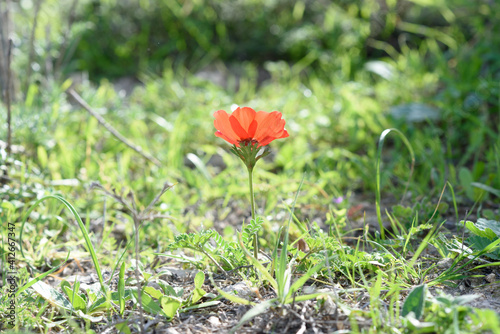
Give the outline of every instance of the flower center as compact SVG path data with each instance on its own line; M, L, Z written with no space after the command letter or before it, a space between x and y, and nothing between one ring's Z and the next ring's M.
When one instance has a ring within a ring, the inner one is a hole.
M245 140L241 140L238 142L240 145L247 146L252 146L259 143L257 142L259 141L257 141L253 139L243 139Z

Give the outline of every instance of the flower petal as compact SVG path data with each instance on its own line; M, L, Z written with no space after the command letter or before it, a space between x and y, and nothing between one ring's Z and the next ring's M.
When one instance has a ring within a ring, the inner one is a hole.
M244 140L249 138L247 137L249 137L247 132L241 125L236 117L233 116L235 115L230 115L229 118L230 123L233 130L239 138L239 140Z
M250 134L249 130L252 123L255 118L256 114L255 110L251 108L247 107L242 107L244 108L237 108L232 114L238 121L241 126L250 137L254 134Z
M283 131L283 132L280 137L277 138L284 138L289 137L289 134L285 128Z
M217 131L216 133L215 131L215 136L219 137L225 140L231 144L235 144L235 145L239 146L238 141L228 137L226 135L219 131Z
M248 136L251 138L253 138L257 129L258 125L258 122L254 119L250 125L248 131Z
M283 130L283 133L277 136L268 136L258 141L259 145L259 147L268 145L269 143L276 139L285 138L289 136L287 130Z
M214 113L215 120L214 121L214 125L218 132L224 135L224 137L218 136L220 137L231 143L237 142L239 138L233 129L230 122L229 117L229 116L226 111L222 110L219 110Z
M268 145L271 142L275 139L276 139L276 138L268 136L262 139L263 140L258 141L259 145L259 147Z
M265 138L269 136L277 138L282 132L284 128L285 121L281 119L282 115L280 112L276 111L269 113L258 111L256 119L259 123L256 131L254 135L254 139L260 142Z
M258 146L264 146L276 139L288 137L289 135L285 127L286 122L282 117L281 112L275 111L271 112L272 113L261 111L256 112L254 109L247 107L238 108L230 115L223 110L217 111L214 115L215 119L214 124L217 130L215 135L234 145L239 146L240 142L250 140L258 142Z

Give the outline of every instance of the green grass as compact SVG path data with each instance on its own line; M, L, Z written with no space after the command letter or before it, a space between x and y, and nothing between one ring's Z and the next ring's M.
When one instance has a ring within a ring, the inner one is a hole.
M348 85L338 90L327 90L317 85L315 77L306 80L318 102L310 105L310 97L295 92L299 82L293 80L284 87L280 78L274 78L244 102L262 109L270 105L284 113L291 138L272 143L273 158L264 160L254 174L258 215L265 217L258 229L264 252L287 248L294 256L294 268L279 260L275 279L272 267L264 267L245 255L233 234L241 226L228 226L223 234L210 229L219 226L210 216L227 217L235 206L249 211L245 170L224 145L213 137L211 113L219 107L209 101L227 101L226 110L235 96L215 86L204 85L189 74L179 79L167 74L164 78L151 80L144 88L138 88L127 105L118 99L109 84L103 83L99 88L81 87L82 94L95 109L107 111L103 116L129 139L163 161L161 169L146 161L107 133L83 110L65 111L53 118L42 114L52 131L31 133L37 137L26 142L26 154L15 156L18 161L8 167L10 177L23 182L7 193L8 202L22 210L3 209L9 220L20 220L37 198L51 194L64 194L74 205L89 233L88 239L97 250L95 262L114 268L134 257L132 248L123 248L134 240L131 215L122 213L119 205L87 187L95 180L124 194L133 189L139 209L144 209L158 191L157 183L165 181L177 182L176 186L163 196L157 208L159 213L173 217L169 220L157 219L144 222L139 232L140 261L147 265L159 256L181 259L174 250L196 250L189 257L190 266L217 272L253 265L278 294L277 305L286 305L285 276L293 271L305 279L314 273L319 281L345 279L351 287L343 293L355 295L363 290L368 291L372 302L368 310L358 311L346 302L334 299L352 311L351 324L353 331L357 326L354 314L371 320L370 331L403 327L410 329L416 324L402 317L398 308L401 292L423 282L432 285L448 283L475 272L467 268L461 254L454 260L455 266L432 280L428 274L435 266L418 255L431 244L438 244L436 229L444 220L439 214L431 216L440 195L435 188L429 192L429 186L443 184L446 161L440 160L442 145L434 145L436 139L425 134L428 129L408 129L401 133L415 149L410 156L396 139L383 151L377 151L376 140L388 120L376 125L377 114L366 117L350 106L333 118L323 109L337 99L355 99L360 88ZM30 216L23 231L25 257L20 260L44 271L64 263L49 250L60 252L83 250L78 231L58 204L41 201ZM350 231L347 222L350 203L345 194L363 191L380 212L379 219L391 224L391 232L378 239L373 230L365 231L352 248L345 244ZM168 319L185 310L184 297L167 290L155 291L143 292L145 315L162 314ZM292 239L304 238L309 246L307 254L281 241L273 226L281 225L287 212L286 201L292 197L304 172L305 180L289 232ZM86 306L80 309L79 318L88 325L103 315L93 310L124 314L124 307L111 294L109 304L94 298L90 291L83 296ZM441 201L449 207L468 208L469 195L464 177L449 180L456 187L457 193L445 192ZM47 313L43 301L29 288L18 295L21 301L38 300L33 312ZM413 154L416 160L415 175L407 186L412 196L401 206L396 205L404 194ZM58 319L65 317L76 297L68 291L64 308L55 310ZM425 326L442 324L431 303ZM330 231L320 231L311 215L318 216L332 225ZM112 231L117 224L124 225L126 240L115 240ZM242 319L242 323L274 305L270 300ZM213 155L219 155L227 167L222 171L208 162ZM98 228L90 229L90 222L104 213L107 220ZM138 298L129 281L122 293L129 299ZM51 180L78 179L74 185L55 185ZM471 180L489 182L480 175L472 168ZM419 249L416 242L424 231L430 231ZM387 314L378 300L386 300L392 309ZM435 171L436 178L426 180L423 171ZM32 328L33 321L22 318L22 328ZM381 200L387 196L393 206L383 208ZM62 322L59 328L73 328L74 322ZM343 203L335 204L333 198L344 196ZM376 160L383 161L383 169L375 168ZM18 128L17 133L29 132L29 128ZM376 101L367 95L365 104ZM69 110L69 105L63 101L62 109ZM37 320L46 326L51 323L46 320ZM483 198L493 195L483 190ZM374 183L376 174L381 185ZM37 291L49 288L42 285ZM323 129L326 120L331 123Z

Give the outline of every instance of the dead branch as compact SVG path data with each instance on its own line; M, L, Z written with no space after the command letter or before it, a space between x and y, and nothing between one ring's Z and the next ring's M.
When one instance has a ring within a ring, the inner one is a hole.
M132 149L141 155L146 159L152 162L157 166L161 166L162 164L160 161L151 155L143 151L142 148L131 143L122 135L115 129L100 115L91 108L83 99L77 92L70 88L65 92L70 96L82 107L90 114L97 119L99 123L103 126L112 134L119 140Z
M11 56L13 44L12 39L9 39L7 57L7 77L6 92L5 97L6 95L7 115L7 146L6 151L9 156L11 154L12 138L11 115L11 73Z

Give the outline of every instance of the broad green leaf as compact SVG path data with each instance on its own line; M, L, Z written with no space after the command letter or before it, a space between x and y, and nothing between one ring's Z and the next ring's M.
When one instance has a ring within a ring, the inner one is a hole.
M163 293L162 292L158 290L153 287L149 286L148 286L144 288L144 292L148 293L151 297L158 299L160 299L163 295Z
M182 297L184 293L184 289L179 287L175 287L175 288L171 286L166 282L162 280L158 280L157 282L164 292L165 295L177 297Z
M78 293L77 289L72 289L67 286L64 286L63 289L66 293L68 295L69 299L73 306L75 310L80 310L85 311L86 309L86 304L84 300Z
M472 321L476 326L480 326L483 331L489 330L495 334L500 334L500 317L494 310L488 309L475 309L474 312L470 316Z
M197 288L195 288L192 293L191 304L194 304L198 302L206 293L203 289Z
M51 287L47 284L41 281L39 281L31 286L42 298L46 300L51 304L68 311L72 311L72 306L70 302L60 293L56 290Z
M484 250L492 243L490 239L484 237L473 235L467 239L470 245L473 249L481 251ZM486 256L496 260L500 260L500 249L493 249L493 252L488 253L484 254Z
M485 247L483 250L484 253L490 253L498 250L500 246L500 238L498 238Z
M470 199L474 199L474 194L472 185L471 185L474 181L472 174L467 168L463 167L459 170L459 178L460 184L465 190L466 194Z
M473 235L467 239L471 246L475 251L479 251L478 256L483 255L491 258L496 260L500 260L500 238L493 241L487 238Z
M104 296L102 296L95 300L89 308L88 311L89 314L91 314L97 311L102 310L107 310L111 308L111 304L109 300Z
M181 304L181 300L179 298L171 296L163 296L161 299L161 307L166 316L171 319L175 316Z
M411 291L405 300L402 311L401 316L405 317L411 312L415 313L415 317L418 321L422 315L424 307L426 292L426 284L415 287L412 291Z
M196 275L194 280L194 284L196 288L202 288L203 282L204 284L205 277L204 273L201 271L199 271Z
M71 289L71 285L68 281L64 280L62 281L61 281L60 285L59 285L62 291L65 292L66 292L65 289L65 287L67 287Z
M99 316L95 317L88 314L83 313L82 310L78 310L74 313L79 317L95 323L98 322L102 321L103 317L101 316Z
M498 197L500 197L500 190L498 189L493 188L489 186L485 185L481 183L476 182L472 182L471 185L477 188L479 188L486 191L491 193Z
M493 220L487 220L483 218L479 218L476 223L469 221L465 221L465 227L470 231L476 235L487 238L491 240L498 238L500 238L500 222ZM460 222L463 224L463 221Z
M127 323L126 322L122 322L115 325L115 328L122 333L127 334L131 334L130 328L129 328Z
M141 300L143 309L147 312L152 314L156 314L160 313L163 314L162 308L147 294L142 292L141 296ZM135 302L138 302L138 298L137 289L131 289L131 291L135 299Z

